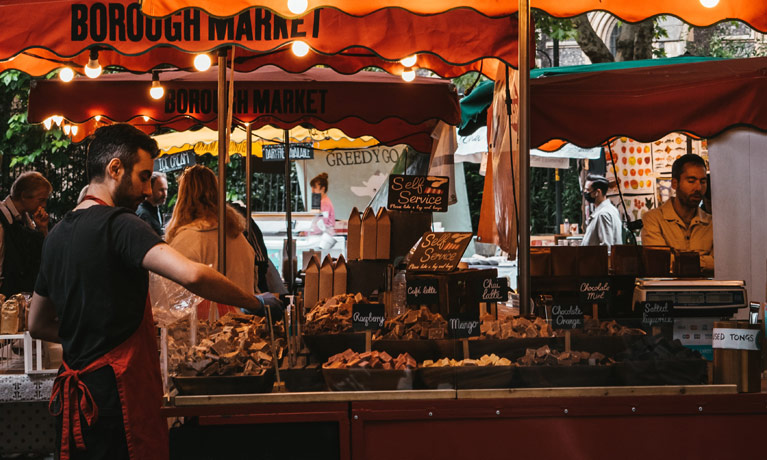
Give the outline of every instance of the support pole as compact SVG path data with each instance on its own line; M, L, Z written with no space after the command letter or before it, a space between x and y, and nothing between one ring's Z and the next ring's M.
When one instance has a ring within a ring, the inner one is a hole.
M531 288L530 279L530 182L529 178L530 168L530 127L529 123L530 103L530 87L529 83L530 59L529 53L530 47L530 0L519 0L519 23L518 40L519 72L518 76L519 86L519 137L519 222L518 233L519 237L518 256L518 288L521 315L531 314L530 295Z
M248 239L251 235L250 223L251 221L251 213L252 205L251 201L252 189L252 172L251 168L252 154L252 126L249 122L246 126L246 143L247 141L246 150L245 173L246 201L245 199L246 215L246 233Z
M227 127L226 116L227 112L226 85L226 59L227 53L225 49L220 49L218 55L218 111L217 115L218 137L218 268L219 272L226 275L226 157L228 148L226 131Z
M290 130L284 130L284 147L285 169L285 198L286 212L287 252L287 260L288 266L286 283L289 294L293 294L294 281L295 279L293 267L293 249L292 226L292 196L290 187L291 183L290 142Z

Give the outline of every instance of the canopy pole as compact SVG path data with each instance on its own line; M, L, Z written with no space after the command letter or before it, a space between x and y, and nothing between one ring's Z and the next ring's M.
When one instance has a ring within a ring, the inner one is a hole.
M292 220L292 205L291 186L290 139L290 131L286 129L284 132L284 148L285 170L285 195L286 217L287 247L287 260L288 268L286 277L287 287L289 294L293 294L294 279L295 279L293 268L293 255Z
M529 123L530 103L530 84L529 80L530 70L530 0L519 0L518 15L519 13L518 49L519 63L518 67L519 95L519 108L518 112L519 122L519 218L519 224L517 231L519 237L518 254L518 287L520 314L526 315L531 313L530 296L531 287L530 272L530 210L529 195L530 183L529 179L530 163L530 127Z
M250 123L246 123L246 143L247 141L246 150L245 173L245 186L246 198L245 202L246 212L246 233L248 240L251 236L251 231L250 227L251 217L251 213L252 175L251 164L252 156L252 127Z
M218 132L218 248L218 271L226 276L226 234L225 230L226 218L226 155L228 146L226 141L227 137L226 128L226 59L227 53L225 49L220 49L218 55L218 114L217 118Z

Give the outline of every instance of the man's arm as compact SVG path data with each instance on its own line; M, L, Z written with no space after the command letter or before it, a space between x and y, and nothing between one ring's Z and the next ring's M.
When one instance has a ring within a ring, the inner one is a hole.
M181 285L198 296L217 302L251 310L259 310L262 306L261 302L254 296L244 291L215 270L205 265L191 261L167 244L157 244L148 251L144 257L142 266Z
M30 335L34 338L52 342L59 343L60 339L58 333L59 327L59 323L54 305L50 299L34 292L31 302L29 314L29 329Z
M660 220L662 217L659 213L647 212L642 219L643 223L643 227L641 233L642 245L647 246L669 246L662 234L660 224Z

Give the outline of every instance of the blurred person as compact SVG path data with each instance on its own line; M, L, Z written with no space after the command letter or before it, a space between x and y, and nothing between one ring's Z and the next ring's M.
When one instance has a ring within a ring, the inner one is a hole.
M170 246L180 252L191 260L215 267L218 267L218 179L213 171L201 165L195 165L186 169L179 179L178 198L171 218L168 224L166 239ZM243 290L255 294L257 285L257 278L255 266L255 252L244 236L246 221L233 207L226 205L226 230L227 234L226 255L226 276ZM258 295L262 302L271 306L276 316L281 316L281 303L269 293ZM208 317L207 303L203 303L198 310L198 317ZM219 315L225 314L227 309L226 305L219 305ZM264 316L264 308L259 308L252 312Z
M7 297L22 292L32 292L39 271L43 240L48 232L49 217L45 209L52 187L46 178L38 172L31 171L20 174L13 183L8 197L0 203L0 293Z
M246 208L244 204L240 201L236 201L231 204L248 222L250 232L243 232L255 253L255 262L257 273L257 288L258 292L268 292L282 294L287 294L288 292L280 275L276 268L269 258L263 235L259 227L253 218L247 219Z
M711 215L699 207L708 189L708 180L705 161L699 155L687 154L677 159L672 166L672 187L676 195L657 208L649 211L643 217L643 228L641 234L643 245L651 245L668 246L679 251L694 251L699 253L701 268L704 273L714 273L713 224Z
M313 220L308 235L319 235L325 233L331 235L335 235L335 214L332 202L327 195L328 187L328 174L324 172L310 180L310 184L313 194L320 194L321 198L321 205L320 209L321 213L318 217Z
M152 194L145 199L139 206L136 213L141 219L148 223L159 236L164 236L164 224L162 215L160 208L166 201L168 190L168 185L167 178L165 173L154 171L150 180L152 190Z
M587 202L595 205L594 211L591 215L581 244L582 246L601 245L611 246L622 243L622 220L618 210L606 196L609 184L607 179L603 176L590 173L587 177L583 193L584 198Z
M87 151L88 193L77 207L66 214L45 239L40 273L37 279L29 313L29 331L33 338L62 343L63 363L54 383L49 408L56 418L58 437L56 458L78 458L164 460L169 456L168 424L161 411L163 392L158 355L157 336L148 295L148 272L152 271L177 283L198 295L215 301L250 309L260 308L261 302L210 267L190 261L168 245L144 222L134 214L138 205L152 193L150 183L154 159L158 152L156 141L127 123L100 127L95 133Z

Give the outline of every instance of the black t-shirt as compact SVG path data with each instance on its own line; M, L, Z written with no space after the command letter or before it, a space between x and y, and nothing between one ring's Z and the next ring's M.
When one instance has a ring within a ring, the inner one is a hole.
M59 332L63 348L65 362L73 369L81 369L122 343L134 333L142 321L148 290L148 272L140 266L146 253L163 240L148 225L128 209L97 205L89 208L69 212L50 232L44 242L41 267L35 288L35 293L49 298L55 306L60 325Z

